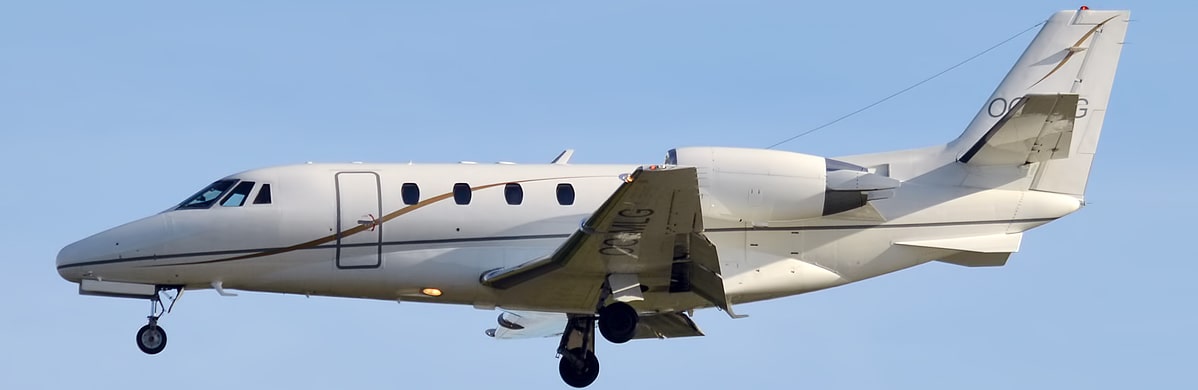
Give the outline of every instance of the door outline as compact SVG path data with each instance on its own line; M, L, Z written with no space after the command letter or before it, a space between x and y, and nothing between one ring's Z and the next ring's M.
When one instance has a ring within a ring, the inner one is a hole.
M344 213L342 175L370 175L373 179L373 184L375 203L369 213L373 219L381 216L382 205L381 182L379 176L376 172L364 171L347 171L335 173L336 211L336 245L335 264L338 269L356 269L377 268L381 266L383 228L382 224L375 225L373 231L360 232L355 235L372 235L374 238L373 242L343 244L342 239L349 236L344 236L343 232L358 226L358 224L344 224L345 216L354 217L354 215ZM349 248L374 247L376 256L373 264L342 264L342 252L343 246Z

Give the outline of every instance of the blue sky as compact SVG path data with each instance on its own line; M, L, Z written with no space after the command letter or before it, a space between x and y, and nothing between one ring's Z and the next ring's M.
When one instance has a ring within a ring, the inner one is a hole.
M163 354L145 357L132 342L149 306L141 301L79 296L53 269L59 248L100 230L165 209L216 178L250 168L308 161L432 162L473 161L546 162L564 148L576 148L574 163L659 162L666 149L690 145L767 146L897 91L1046 18L1053 10L1079 7L1075 2L1014 0L980 5L952 2L735 2L689 1L523 2L311 2L17 2L0 5L0 159L6 170L0 201L6 265L0 296L6 319L0 334L0 388L53 388L167 385L173 388L560 388L552 339L499 342L483 336L499 312L462 307L249 293L230 299L208 291L189 292L163 321L171 342ZM1192 50L1194 2L1136 2L1085 210L1026 235L1022 250L1002 269L971 269L935 263L832 290L738 307L751 318L734 320L712 310L696 315L709 337L598 346L603 371L593 388L754 386L764 388L1194 388L1198 345L1193 227L1193 94L1198 63ZM786 150L829 156L939 144L959 134L1031 38L1031 32L983 57L859 116L782 146ZM1128 3L1094 2L1092 8L1122 8Z

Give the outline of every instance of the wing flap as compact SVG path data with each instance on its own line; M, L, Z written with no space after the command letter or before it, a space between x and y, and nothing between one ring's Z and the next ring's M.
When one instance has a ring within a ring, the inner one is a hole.
M637 326L637 331L633 339L643 339L654 338L659 339L700 336L704 336L703 332L696 325L686 314L678 312L664 313L653 315L641 316Z
M720 269L719 261L715 246L704 236L700 234L693 234L691 238L689 260L693 262L690 275L690 283L693 292L707 300L733 318L741 318L746 316L739 315L732 311L731 303L725 292L723 280Z

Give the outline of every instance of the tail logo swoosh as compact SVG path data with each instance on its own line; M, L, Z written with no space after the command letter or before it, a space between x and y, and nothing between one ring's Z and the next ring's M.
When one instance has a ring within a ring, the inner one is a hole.
M1088 39L1107 23L1120 15L1115 15L1097 24L1076 41L1068 50L1064 58L1051 70L1044 76L1035 83L1028 87L1029 89L1033 87L1051 76L1060 69L1076 54L1081 51L1075 49Z

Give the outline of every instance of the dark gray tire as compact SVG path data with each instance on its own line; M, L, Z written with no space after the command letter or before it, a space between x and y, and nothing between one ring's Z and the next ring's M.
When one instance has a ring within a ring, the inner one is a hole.
M160 326L147 324L138 330L136 339L139 349L143 352L151 355L159 353L165 348L167 341L167 337L165 332Z
M623 302L617 302L603 307L599 312L598 325L601 335L610 342L617 344L625 343L635 337L638 321L639 323L639 315L631 305Z
M563 381L568 385L575 388L583 388L588 386L596 380L599 373L599 361L593 352L587 351L583 348L576 348L568 351L569 354L582 359L582 367L578 367L568 356L562 356L559 360L559 372Z

